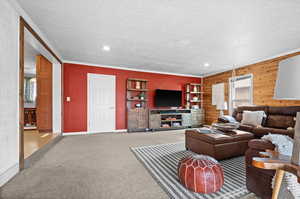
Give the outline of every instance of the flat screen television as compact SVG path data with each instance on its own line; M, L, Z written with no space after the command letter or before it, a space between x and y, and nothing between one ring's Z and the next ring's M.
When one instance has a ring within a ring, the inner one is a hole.
M155 107L178 107L182 106L182 91L171 90L167 90L157 89L155 93L155 97L154 104L155 102Z

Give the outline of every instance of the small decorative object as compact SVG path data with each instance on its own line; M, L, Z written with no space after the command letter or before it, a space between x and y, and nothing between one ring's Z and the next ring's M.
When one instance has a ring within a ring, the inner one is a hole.
M216 192L220 190L224 183L224 177L223 170L221 166L218 161L211 157L203 155L194 155L182 158L179 162L177 172L178 170L178 175L180 183L188 189L195 192L202 193L206 194Z
M178 122L174 122L173 125L175 127L180 127L182 125Z
M140 81L136 81L135 87L137 88L135 89L141 89L141 82Z
M165 128L170 128L170 125L168 124L162 124L162 127Z
M145 93L143 91L139 96L140 99L143 100L145 99Z
M140 108L141 106L141 104L139 103L137 104L135 104L136 109L137 108Z
M194 86L194 87L193 91L196 92L198 92L197 86Z
M193 104L192 109L199 109L199 105L194 105Z
M237 129L239 127L239 123L214 123L213 122L212 127L223 132L230 132Z

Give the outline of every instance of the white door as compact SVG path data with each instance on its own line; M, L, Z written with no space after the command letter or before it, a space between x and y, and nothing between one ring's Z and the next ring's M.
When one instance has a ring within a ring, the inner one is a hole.
M116 91L115 86L115 76L94 74L88 73L88 115L87 120L88 128L88 132L92 133L99 132L110 132L115 130L115 95Z

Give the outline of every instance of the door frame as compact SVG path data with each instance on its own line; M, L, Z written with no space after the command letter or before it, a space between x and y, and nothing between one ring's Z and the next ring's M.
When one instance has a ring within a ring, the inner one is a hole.
M63 129L63 96L63 63L60 59L51 49L47 44L36 32L25 20L22 16L20 16L19 21L19 170L23 170L24 168L24 56L25 34L25 27L42 45L61 65L61 98L61 129Z
M89 75L94 75L105 76L109 76L114 77L115 91L114 90L115 102L115 106L114 104L115 108L114 115L115 116L114 121L114 129L112 129L112 131L116 130L116 115L117 117L116 110L116 85L117 87L116 80L116 76L114 75L103 74L93 73L87 73L87 132L88 134L92 134L96 132L90 132L89 129L89 92L90 94L89 89ZM104 133L107 131L99 132L97 130L97 133Z

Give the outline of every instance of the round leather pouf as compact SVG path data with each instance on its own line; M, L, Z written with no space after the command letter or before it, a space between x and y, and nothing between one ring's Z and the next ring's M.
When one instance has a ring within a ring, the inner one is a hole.
M185 157L180 160L178 166L178 175L180 183L188 189L195 192L202 193L212 193L220 190L224 183L224 179L223 170L221 166L218 161L211 157L203 155L194 155Z

